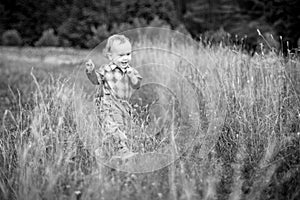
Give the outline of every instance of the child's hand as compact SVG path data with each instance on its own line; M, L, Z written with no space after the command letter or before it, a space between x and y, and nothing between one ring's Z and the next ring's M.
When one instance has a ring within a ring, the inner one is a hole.
M132 75L133 73L133 69L131 67L126 70L128 75Z
M127 71L128 77L129 77L131 81L134 85L138 83L139 80L137 76L136 76L133 68L128 68Z
M85 64L87 70L90 72L93 70L94 70L95 66L91 59L89 59Z

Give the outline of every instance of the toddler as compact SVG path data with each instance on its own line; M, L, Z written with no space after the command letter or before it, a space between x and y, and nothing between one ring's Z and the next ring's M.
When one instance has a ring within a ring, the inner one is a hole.
M110 62L107 64L103 65L96 69L94 64L90 59L86 64L86 73L88 78L94 85L98 85L95 101L98 108L99 113L98 117L100 122L103 135L102 155L106 158L110 158L113 156L122 156L130 153L127 145L128 121L130 118L129 112L131 108L128 101L134 89L138 89L140 86L142 78L138 71L131 66L130 66L132 46L128 38L123 35L113 35L108 38L104 53Z

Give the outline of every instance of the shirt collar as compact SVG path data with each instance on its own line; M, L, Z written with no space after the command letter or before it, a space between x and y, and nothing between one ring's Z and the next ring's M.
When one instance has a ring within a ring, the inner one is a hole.
M119 68L116 64L112 63L109 65L112 70L116 69L114 68L118 68L124 73L125 73L129 67L129 65L124 69L120 67Z

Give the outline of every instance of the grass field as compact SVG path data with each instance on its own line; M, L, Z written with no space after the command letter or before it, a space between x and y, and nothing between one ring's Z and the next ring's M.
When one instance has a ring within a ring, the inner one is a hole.
M39 49L29 48L12 48L2 47L0 51L0 117L1 121L0 144L0 199L207 199L229 199L233 200L244 199L300 199L300 69L299 58L283 58L275 54L248 56L239 51L223 47L204 47L200 45L197 49L177 46L149 43L179 54L179 58L168 52L143 50L136 52L134 62L137 67L154 61L167 66L182 76L182 80L190 84L195 94L187 92L181 98L183 110L191 109L190 104L197 105L201 129L180 157L170 165L158 170L146 173L132 173L114 170L98 163L94 153L98 143L98 126L91 99L94 87L86 80L82 64L89 52L81 50L44 48ZM162 72L159 76L169 88L176 90L177 82L166 72ZM138 48L144 44L135 44Z

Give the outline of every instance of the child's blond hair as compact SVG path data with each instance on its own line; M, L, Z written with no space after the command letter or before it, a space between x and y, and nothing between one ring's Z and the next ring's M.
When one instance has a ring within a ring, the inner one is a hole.
M117 34L115 34L111 36L107 39L107 42L105 48L103 50L103 54L107 57L109 56L107 55L111 52L111 48L113 44L115 41L119 41L120 43L121 44L122 44L128 41L129 43L130 41L126 36Z

